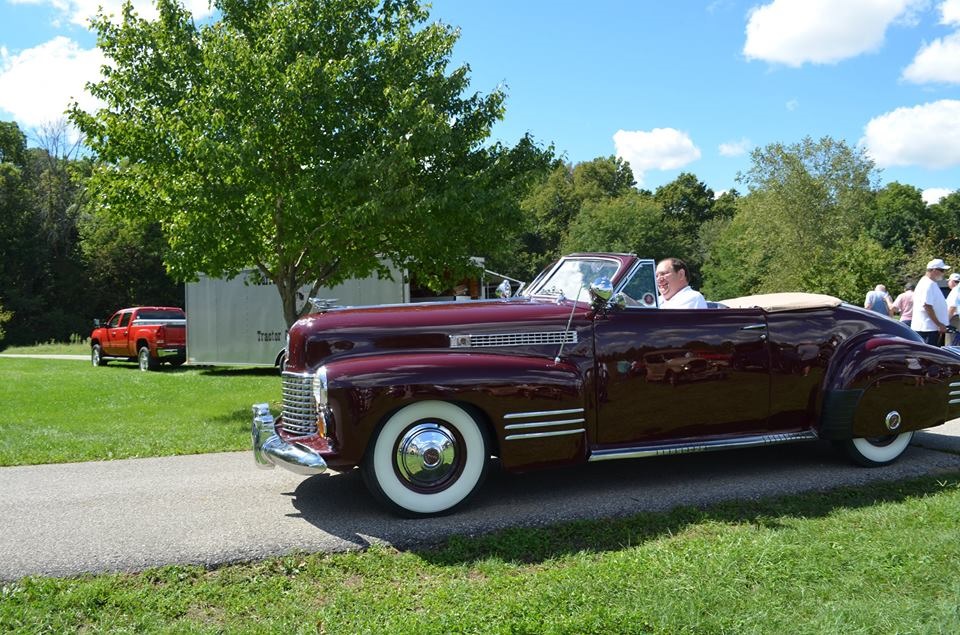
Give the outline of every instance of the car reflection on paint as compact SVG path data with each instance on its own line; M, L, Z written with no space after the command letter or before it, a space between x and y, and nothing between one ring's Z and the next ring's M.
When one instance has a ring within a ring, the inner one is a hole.
M720 380L726 378L726 373L720 366L718 362L708 360L698 356L695 352L684 349L656 351L644 355L644 363L646 371L646 380L654 382L663 381L675 386L679 383L706 380Z

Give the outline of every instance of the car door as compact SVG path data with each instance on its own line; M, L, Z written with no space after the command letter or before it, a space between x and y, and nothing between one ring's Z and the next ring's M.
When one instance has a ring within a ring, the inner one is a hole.
M659 442L668 440L740 435L767 431L770 406L770 355L767 339L766 317L760 309L723 309L671 310L626 307L598 317L595 327L595 339L598 385L598 407L595 436L596 444L609 446Z
M128 348L128 337L129 325L132 314L132 311L123 311L114 315L108 323L107 332L107 344L105 348L106 355L121 356L129 355Z

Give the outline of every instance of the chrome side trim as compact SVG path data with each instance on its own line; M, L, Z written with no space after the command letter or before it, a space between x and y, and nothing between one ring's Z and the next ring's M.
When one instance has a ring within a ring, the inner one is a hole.
M953 405L960 404L960 399L953 399L948 402L949 405Z
M803 441L810 441L818 439L817 433L811 431L793 433L754 435L711 441L640 446L627 448L594 451L588 459L591 462L617 459L651 457L703 452L728 449L754 447Z
M449 336L450 348L473 348L519 346L544 345L552 345L569 343L574 344L578 343L578 332L569 331L562 331L486 334L458 334Z
M512 424L505 426L506 430L524 429L548 427L556 425L562 425L582 423L586 422L584 418L577 418L579 419L574 419L551 421L518 424Z
M505 437L505 440L518 440L540 438L559 436L585 433L585 428L580 428L578 429L549 432L532 433L509 435Z
M527 412L509 413L504 415L502 419L517 419L522 418L554 416L559 415L578 414L584 412L584 408L577 408L573 409Z
M951 397L953 397L960 396L960 391L950 391L948 396Z
M953 389L958 388L960 388L960 382L953 382L949 384L949 388Z

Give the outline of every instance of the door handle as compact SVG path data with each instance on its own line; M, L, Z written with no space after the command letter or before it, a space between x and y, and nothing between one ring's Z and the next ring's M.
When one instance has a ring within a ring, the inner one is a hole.
M748 331L754 331L765 330L768 326L764 323L759 323L761 324L756 324L744 326L739 330Z

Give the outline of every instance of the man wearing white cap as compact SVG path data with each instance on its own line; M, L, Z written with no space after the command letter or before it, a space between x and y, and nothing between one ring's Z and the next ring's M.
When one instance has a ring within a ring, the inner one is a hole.
M946 301L937 283L943 278L944 272L950 268L942 259L936 258L927 263L926 274L918 281L914 294L914 309L911 324L911 328L918 333L925 342L938 347L941 334L945 334L949 319Z
M956 331L960 325L960 315L958 315L958 308L960 308L960 273L954 272L948 277L948 285L951 290L947 296L946 301L948 312L949 325L953 328L945 334L945 345L950 346L957 343L958 337Z

